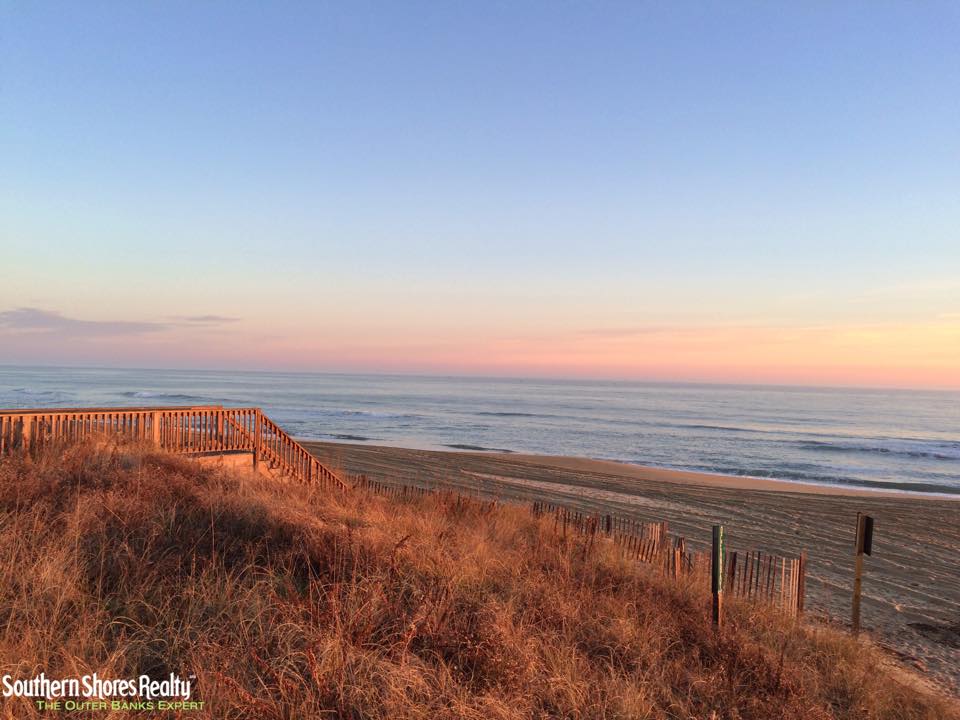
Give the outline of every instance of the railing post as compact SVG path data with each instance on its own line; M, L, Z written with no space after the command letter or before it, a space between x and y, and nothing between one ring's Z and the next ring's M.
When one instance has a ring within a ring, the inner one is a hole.
M30 452L32 444L32 430L33 420L31 416L24 416L22 420L22 446L25 452Z
M255 471L258 469L261 426L260 418L261 412L259 408L256 408L254 416L254 430L252 442L253 460L253 467Z
M161 439L160 430L160 413L155 411L151 415L151 421L152 441L159 447Z

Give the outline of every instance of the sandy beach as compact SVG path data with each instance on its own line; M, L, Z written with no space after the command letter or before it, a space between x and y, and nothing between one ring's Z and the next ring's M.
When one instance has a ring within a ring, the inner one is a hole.
M467 452L442 452L367 445L306 442L319 459L350 472L390 482L452 487L467 492L481 492L515 500L542 499L592 511L615 512L644 521L668 521L671 531L705 547L712 523L724 523L731 549L756 549L783 554L808 553L808 609L812 615L839 624L849 624L855 518L858 510L872 515L876 521L873 555L865 559L863 621L866 633L909 667L918 670L941 688L956 694L960 680L960 503L955 499L682 472L578 458Z

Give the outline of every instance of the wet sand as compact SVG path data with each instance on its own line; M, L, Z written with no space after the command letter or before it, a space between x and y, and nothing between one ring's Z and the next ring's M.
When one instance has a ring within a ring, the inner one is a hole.
M865 631L881 646L949 692L960 693L960 501L953 499L691 473L577 458L467 452L443 452L363 445L307 442L312 453L335 468L389 482L449 487L466 492L490 494L513 500L541 499L590 511L614 512L643 521L668 521L670 530L705 548L712 524L724 524L730 549L755 549L786 555L808 552L807 607L812 615L840 625L849 625L856 512L872 514L876 522L873 555L866 558L863 591L863 623Z

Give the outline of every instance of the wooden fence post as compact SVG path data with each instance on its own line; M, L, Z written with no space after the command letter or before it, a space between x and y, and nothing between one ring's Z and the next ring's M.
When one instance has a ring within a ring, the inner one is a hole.
M852 605L852 630L854 635L859 634L861 622L861 598L863 563L863 554L872 554L873 518L858 511L856 529L854 583Z
M798 617L803 613L805 602L805 579L807 560L806 551L802 551L800 556L799 569L799 579L797 605L797 613Z
M673 544L671 551L670 564L673 576L676 581L680 576L679 566L680 554L678 545L679 537Z
M712 529L712 551L711 574L712 608L712 619L714 626L719 627L722 622L723 567L724 561L724 534L722 525L714 525Z

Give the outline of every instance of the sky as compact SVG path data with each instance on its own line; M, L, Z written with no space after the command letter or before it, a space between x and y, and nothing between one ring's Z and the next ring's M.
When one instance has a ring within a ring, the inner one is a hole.
M457 2L453 3L35 2L0 0L0 364L388 372L960 388L960 6L955 3Z

